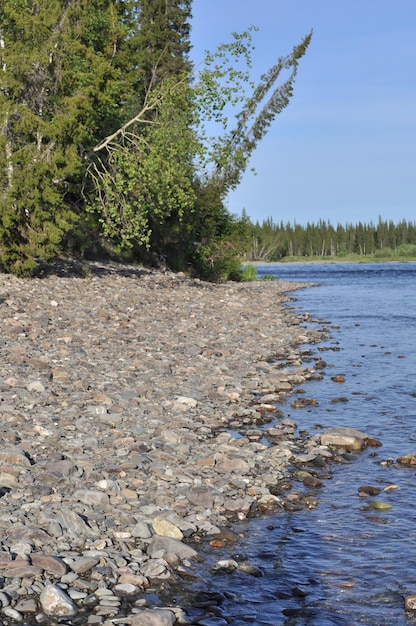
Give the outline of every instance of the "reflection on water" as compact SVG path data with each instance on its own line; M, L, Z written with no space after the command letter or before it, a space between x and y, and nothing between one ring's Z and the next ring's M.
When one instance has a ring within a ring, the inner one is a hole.
M332 337L324 344L309 347L327 362L324 380L305 383L304 389L308 396L318 399L319 405L297 410L287 405L281 411L296 422L300 429L315 433L317 423L324 428L332 426L353 426L383 441L383 448L368 448L349 463L334 465L332 479L325 481L319 495L319 507L293 513L280 512L236 525L234 530L243 537L230 555L259 567L263 575L259 578L240 572L206 577L206 563L201 571L206 579L190 588L187 599L190 616L208 626L227 624L338 626L367 623L376 626L398 626L416 624L416 618L404 611L403 596L416 592L416 482L415 467L397 465L397 457L416 451L416 361L414 353L416 342L416 263L358 265L353 264L279 265L259 268L260 273L273 273L285 280L321 283L318 288L298 291L294 308L309 312L317 319L330 320ZM381 489L377 499L392 505L390 510L376 510L367 503L371 498L359 497L358 490L361 485L372 485ZM207 559L228 557L230 553L207 551ZM345 383L335 384L330 378L337 374L345 375ZM333 403L341 395L348 401Z

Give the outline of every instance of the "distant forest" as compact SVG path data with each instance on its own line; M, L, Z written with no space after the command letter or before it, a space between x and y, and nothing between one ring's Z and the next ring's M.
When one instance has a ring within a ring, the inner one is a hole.
M285 257L345 257L351 255L369 255L380 258L393 256L406 257L416 257L416 223L403 220L396 224L392 221L383 221L380 217L377 223L339 224L335 227L328 222L320 220L317 224L309 223L305 226L288 223L276 223L270 218L261 223L252 224L252 237L246 255L247 260L258 261L278 261Z

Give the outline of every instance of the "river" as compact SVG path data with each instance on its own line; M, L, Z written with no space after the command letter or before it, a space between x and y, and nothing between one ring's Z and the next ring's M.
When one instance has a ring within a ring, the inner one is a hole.
M327 362L323 380L307 382L303 387L306 394L318 401L318 405L296 410L288 403L282 407L283 413L312 435L331 426L349 426L357 428L382 441L381 448L368 448L346 462L332 465L332 479L325 480L315 509L277 513L237 524L233 529L243 537L238 546L239 555L258 567L263 576L255 577L240 572L205 578L205 583L194 586L187 609L195 624L210 626L254 624L258 626L353 626L358 623L376 626L416 626L416 617L404 610L404 596L416 593L416 466L397 464L397 458L416 451L416 263L345 264L333 263L317 264L276 264L258 267L259 274L271 274L284 280L320 283L317 288L296 291L296 301L289 304L298 312L309 312L316 327L321 327L324 319L330 331L330 339L310 349ZM377 486L382 492L375 498L392 506L389 510L374 510L358 492L361 485ZM217 608L203 618L203 600ZM333 383L331 377L344 375L345 383Z

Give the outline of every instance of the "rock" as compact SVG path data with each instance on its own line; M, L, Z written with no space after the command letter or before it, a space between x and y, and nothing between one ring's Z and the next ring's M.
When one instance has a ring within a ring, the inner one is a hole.
M93 567L99 563L99 557L83 556L85 557L80 557L75 559L74 561L69 563L70 569L78 574L82 574L90 571Z
M197 556L197 552L190 546L174 538L164 537L156 535L149 544L148 549L148 553L152 554L161 551L166 554L175 554L181 559L191 559Z
M5 568L7 569L2 570L2 575L6 578L34 578L43 572L42 568L36 566L30 565L25 565L27 566L22 565L21 567Z
M125 573L120 576L118 582L119 584L123 584L128 583L137 587L141 589L145 589L149 587L149 581L146 576L142 575L129 573Z
M113 591L115 595L120 597L127 598L133 598L137 596L140 592L140 588L132 583L119 583L113 587Z
M186 493L187 498L191 504L203 506L205 508L212 508L213 504L214 496L214 491L210 488L203 486L191 488Z
M252 576L257 577L262 577L263 573L259 567L253 565L248 563L242 562L243 563L238 563L238 568L237 566L238 571L240 571Z
M374 501L368 501L368 504L373 508L377 510L383 511L392 509L393 508L391 504L382 501L376 500L372 500Z
M30 598L28 599L23 599L18 602L15 606L14 608L18 611L24 614L33 614L37 612L38 610L38 605L34 598Z
M175 404L180 405L187 409L194 408L198 405L198 401L195 399L190 397L180 396L177 399Z
M165 537L169 537L180 540L183 539L183 534L179 528L169 521L162 516L156 516L152 521L152 525L154 530L157 535L160 535Z
M212 571L217 572L232 572L236 570L239 566L238 562L232 559L222 559L224 560L220 560L212 567Z
M153 609L149 610L144 610L137 614L129 616L131 626L173 626L176 621L176 617L173 611L166 609Z
M404 598L405 609L409 611L416 611L416 594L411 594L413 595L409 595Z
M43 610L46 615L57 618L63 618L74 617L77 613L77 609L74 603L61 587L57 585L47 585L42 591L39 598Z
M347 427L341 427L339 428L328 428L321 436L321 445L324 445L343 448L349 451L356 450L360 450L365 447L368 435L356 429Z
M15 487L18 483L18 478L12 474L7 472L0 472L0 487L11 488Z
M332 377L331 376L331 380L334 382L339 383L344 383L345 381L346 380L344 375L337 375Z
M74 496L84 503L96 507L106 507L109 503L109 495L98 490L84 489L86 490L79 490L75 491Z
M148 561L141 566L141 572L145 578L152 579L169 579L172 575L172 571L168 563L165 559L161 558L156 558L156 553L153 553L153 557Z
M379 495L381 493L381 489L373 486L365 485L364 486L360 486L358 489L359 494L364 494L368 495L373 496Z
M48 572L53 574L58 577L65 575L67 571L67 566L62 559L52 555L42 554L36 553L32 553L30 557L32 564L39 567Z
M409 465L416 465L416 457L413 453L410 453L398 458L397 461L402 464Z
M4 616L9 618L17 622L23 622L23 617L22 613L17 610L16 609L9 606L8 606L3 609L2 608L2 613Z
M66 528L69 534L75 537L93 537L98 536L98 532L94 530L82 519L80 515L73 511L68 509L61 509L61 513L57 516L57 520L61 525L62 527Z
M3 464L21 467L30 467L31 464L29 459L21 448L13 447L15 448L0 448L0 463Z
M309 487L318 488L322 487L322 481L316 477L311 475L307 476L305 476L302 481L304 485Z
M150 525L145 522L138 522L132 527L131 532L131 536L137 538L147 539L152 537L154 535L153 534L149 526Z
M44 386L40 381L34 381L30 383L27 386L28 391L36 392L41 393L45 391L45 387Z

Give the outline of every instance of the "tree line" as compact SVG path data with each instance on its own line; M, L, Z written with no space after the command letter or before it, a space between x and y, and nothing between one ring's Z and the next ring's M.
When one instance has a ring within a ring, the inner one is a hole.
M377 257L387 257L395 254L401 256L416 257L416 222L410 222L403 220L397 223L384 220L380 216L377 222L350 224L333 226L330 222L322 220L302 226L295 223L274 223L272 218L251 225L251 236L245 255L247 260L258 261L278 261L285 257L344 257L350 255L373 255Z
M231 215L224 204L227 194L238 185L255 148L277 116L290 103L299 64L311 41L311 32L285 56L280 56L256 83L251 78L254 27L232 35L196 67L190 62L192 13L192 0L2 0L0 11L0 270L24 276L34 274L41 261L49 261L60 255L87 257L111 257L155 265L162 257L172 269L183 269L210 280L225 278L238 271L238 263L252 233L249 220Z

